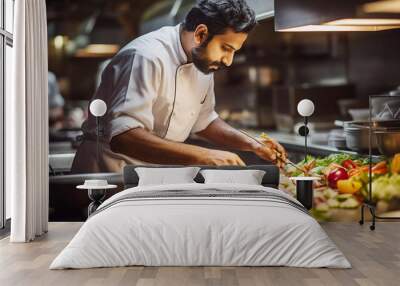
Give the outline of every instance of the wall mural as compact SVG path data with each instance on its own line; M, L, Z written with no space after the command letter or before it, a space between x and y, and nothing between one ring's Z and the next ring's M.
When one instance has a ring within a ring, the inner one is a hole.
M313 116L331 120L339 116L339 102L354 95L354 86L342 82L337 74L332 76L339 84L321 87L308 84L298 89L296 85L283 87L285 74L269 63L262 66L255 56L259 54L262 60L267 49L245 45L256 23L250 10L237 11L240 15L241 23L231 22L232 30L221 29L211 15L206 26L194 9L181 24L166 26L121 45L91 44L78 52L74 38L58 35L50 43L50 55L69 54L74 56L75 66L68 69L90 73L93 68L75 63L87 63L98 56L102 60L96 73L96 90L91 98L85 98L85 106L69 110L69 115L62 114L66 108L53 74L49 73L50 124L56 129L61 117L82 134L75 146L70 174L121 173L124 165L206 165L217 166L276 165L280 170L280 190L302 201L315 217L321 220L359 220L361 204L368 198L369 164L365 133L368 122L353 125L344 123L344 133L351 135L362 134L364 145L354 149L348 146L341 135L342 143L352 151L337 148L328 155L320 156L308 151L308 141L314 136ZM400 210L400 156L395 146L389 153L382 149L385 144L376 142L381 135L372 140L374 152L372 171L372 198L377 204L377 212L385 213ZM392 101L373 104L377 122L399 120L400 105ZM298 37L310 45L307 56L312 57L312 43L316 44L316 56L330 59L330 35L317 40L310 34ZM277 47L287 44L287 50L295 53L289 57L296 57L295 47L284 41L296 43L294 35L291 39L273 33ZM293 133L293 129L299 134L290 134L296 143L297 150L290 149L291 140L280 140L282 133ZM76 88L85 85L85 80L76 80L82 72L74 72L71 76ZM95 13L87 21L101 22L102 13ZM399 137L385 143L400 146ZM321 100L323 92L334 104ZM62 91L70 88L60 80ZM336 67L332 71L339 72L343 69ZM92 32L85 34L88 41ZM235 101L234 109L228 103ZM399 128L396 126L382 126L386 128ZM235 124L238 117L242 124ZM80 206L87 203L80 199ZM278 132L269 132L274 127Z

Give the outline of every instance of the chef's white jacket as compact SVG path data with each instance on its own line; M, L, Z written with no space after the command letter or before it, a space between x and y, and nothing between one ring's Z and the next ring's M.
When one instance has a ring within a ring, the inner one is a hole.
M140 127L152 132L159 137L179 142L185 141L191 133L195 133L204 129L219 116L214 110L215 104L214 85L213 74L207 75L202 73L191 63L187 63L187 58L180 41L180 25L173 27L165 27L140 37L132 41L122 49L111 61L102 73L101 83L93 99L100 98L106 102L108 110L105 116L100 119L105 132L101 139L100 160L96 162L96 126L95 119L92 115L83 123L84 140L76 154L73 166L73 172L120 171L125 164L145 164L147 163L121 154L115 153L110 150L109 143L113 137L134 128Z

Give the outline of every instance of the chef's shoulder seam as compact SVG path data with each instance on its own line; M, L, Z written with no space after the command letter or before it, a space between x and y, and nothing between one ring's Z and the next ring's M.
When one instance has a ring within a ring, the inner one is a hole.
M147 76L146 80L151 80L151 84L155 89L156 92L159 89L162 77L163 69L163 65L161 61L158 57L149 57L146 55L141 54L143 53L138 53L137 52L136 57L138 57L138 61L141 66L141 68L145 68L148 73L146 76ZM133 62L132 60L131 73L131 78L136 76L133 73ZM145 76L144 72L142 76Z
M153 53L148 52L141 50L140 51L135 49L128 49L116 55L111 62L111 64L113 64L117 63L126 58L127 59L132 60L136 57L138 56L143 58L149 61L154 62L160 64L162 61L162 57L159 56Z

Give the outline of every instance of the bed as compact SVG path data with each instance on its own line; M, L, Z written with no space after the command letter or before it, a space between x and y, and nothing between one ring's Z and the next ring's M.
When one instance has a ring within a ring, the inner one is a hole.
M126 189L106 200L84 224L72 240L50 265L50 269L108 267L140 265L149 266L272 266L350 268L350 264L343 254L330 239L318 223L299 202L287 194L277 189L279 182L279 170L274 165L240 167L229 166L217 168L230 170L252 169L265 171L261 185L251 185L228 183L204 183L201 173L197 175L194 183L142 186L138 186L139 178L135 166L125 166L123 174ZM199 167L203 169L218 167Z

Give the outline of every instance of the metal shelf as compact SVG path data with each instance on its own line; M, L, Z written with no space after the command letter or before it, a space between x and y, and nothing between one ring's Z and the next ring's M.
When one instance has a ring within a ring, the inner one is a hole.
M377 219L392 221L395 220L400 220L400 217L383 217L376 215L376 202L373 201L372 196L372 166L373 162L372 147L371 149L372 143L372 135L377 129L373 127L372 118L372 100L375 98L389 98L393 99L395 96L374 95L370 95L369 98L369 155L368 153L369 159L369 169L368 196L368 200L364 201L361 207L361 217L359 222L360 226L364 224L364 209L367 208L370 212L372 216L372 222L370 226L370 230L375 230L376 220ZM400 96L399 101L400 103Z

